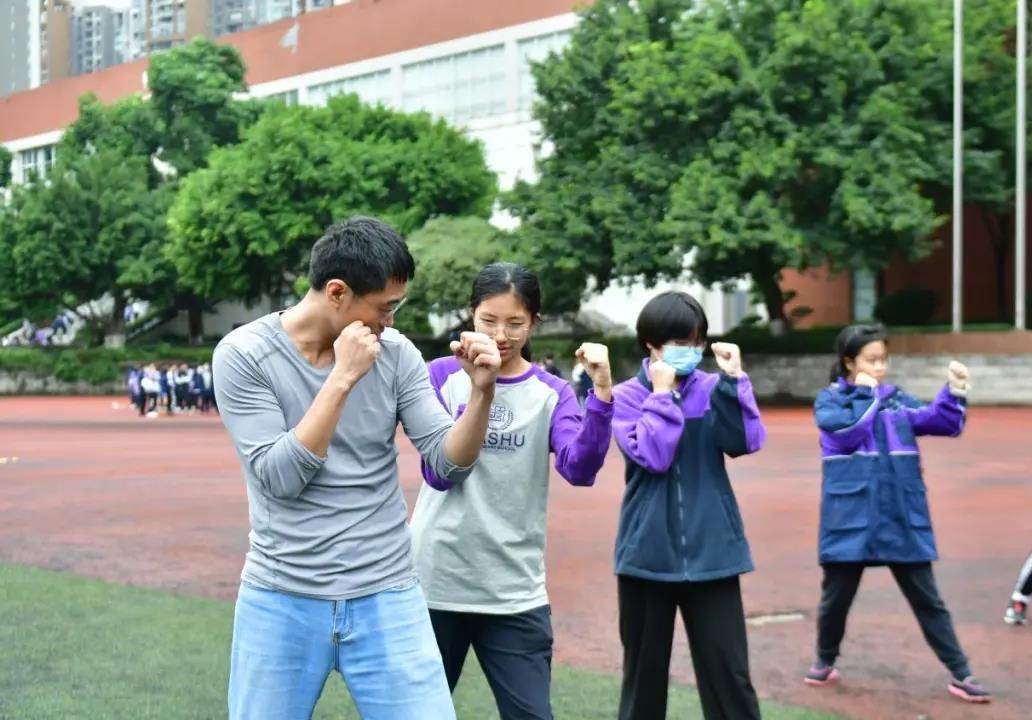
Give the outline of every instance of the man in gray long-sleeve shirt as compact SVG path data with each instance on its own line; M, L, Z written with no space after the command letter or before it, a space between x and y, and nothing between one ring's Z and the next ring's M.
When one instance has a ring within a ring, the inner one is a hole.
M415 576L396 461L395 430L399 421L429 466L440 476L457 482L469 473L483 442L500 359L492 339L468 332L451 347L473 382L474 392L463 416L453 422L436 397L421 356L412 343L391 328L415 265L402 239L388 225L370 218L355 218L331 227L313 248L309 273L311 290L295 308L263 317L228 334L215 350L213 373L219 409L234 443L247 483L251 525L250 544L236 607L229 692L231 719L310 718L331 669L341 672L362 717L386 720L455 718L424 598Z

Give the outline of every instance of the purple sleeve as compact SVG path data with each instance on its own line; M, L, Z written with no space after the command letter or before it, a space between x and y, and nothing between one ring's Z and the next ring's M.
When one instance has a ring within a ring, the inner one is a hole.
M904 395L903 403L915 435L926 435L955 437L960 435L965 425L966 413L966 399L951 395L948 385L941 389L932 403L925 404L910 395Z
M447 379L455 369L462 369L454 359L447 357L432 361L428 367L431 384L438 400L448 413L457 419L464 407L460 407L458 413L453 413L444 399L441 390ZM437 490L446 491L453 487L455 483L445 478L441 478L421 456L421 472L427 484Z
M756 452L764 445L766 435L749 377L744 374L736 379L722 373L710 396L710 405L712 425L717 446L729 456L735 457Z
M650 393L647 388L634 379L614 389L614 405L613 432L620 448L634 462L654 474L666 473L673 463L684 428L684 412L672 393Z
M860 386L843 391L833 388L824 389L819 395L815 403L815 421L821 433L822 443L829 454L851 454L860 448L872 432L874 420L878 414L879 400L871 388Z
M603 464L611 442L614 402L605 402L596 397L593 391L589 392L583 419L575 396L569 385L564 383L559 393L559 401L552 415L550 434L550 446L555 455L555 468L570 484L578 486L592 486Z

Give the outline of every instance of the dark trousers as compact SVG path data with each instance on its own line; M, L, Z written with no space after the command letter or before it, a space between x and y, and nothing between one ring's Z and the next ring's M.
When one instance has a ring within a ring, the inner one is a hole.
M189 384L185 384L177 383L175 386L175 405L182 410L191 408L191 397Z
M967 658L961 648L948 611L938 592L931 563L888 564L889 568L916 617L926 640L942 663L946 666L955 678L962 679L971 674ZM866 566L862 563L828 563L823 565L822 599L819 607L817 653L819 661L831 666L837 658L845 631L847 616Z
M502 720L552 720L550 689L553 638L550 606L544 606L520 614L494 615L431 610L430 615L450 689L455 691L468 651L472 646L494 695Z
M660 720L666 717L669 670L676 614L679 607L686 630L704 717L708 720L758 720L760 716L758 701L750 676L745 621L738 576L707 582L665 583L619 575L618 584L621 641L624 649L623 678L619 714L620 720Z
M1026 560L1020 572L1015 588L1015 593L1027 596L1032 595L1032 554L1030 554Z

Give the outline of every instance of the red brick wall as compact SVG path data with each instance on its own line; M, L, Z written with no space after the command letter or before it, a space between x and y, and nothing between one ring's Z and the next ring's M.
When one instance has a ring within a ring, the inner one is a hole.
M977 208L967 207L964 216L963 313L965 322L999 321L996 298L996 278L993 249L984 217ZM952 225L948 222L934 234L940 245L930 256L919 262L894 261L882 275L882 292L887 294L907 287L921 287L935 291L941 299L934 318L939 323L948 323L952 316ZM789 308L802 305L814 308L814 313L797 323L798 327L852 322L852 284L849 272L833 278L824 267L802 273L787 271L783 274L782 287L786 290L795 290L799 293ZM1006 264L1003 285L1006 298L1007 317L1012 317L1014 300L1014 239L1012 230L1006 241ZM1026 293L1032 293L1032 221L1028 227L1026 266ZM1032 306L1027 311L1032 316Z

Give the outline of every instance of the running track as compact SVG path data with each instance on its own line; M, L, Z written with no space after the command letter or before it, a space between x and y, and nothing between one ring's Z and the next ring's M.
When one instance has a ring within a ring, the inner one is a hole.
M936 566L941 588L976 672L998 695L991 707L968 707L944 693L946 675L925 644L905 602L885 570L870 570L855 604L840 666L846 682L838 688L814 690L801 684L814 641L813 614L820 589L815 544L819 487L816 435L805 409L770 409L764 412L770 440L762 453L730 463L758 571L744 578L746 610L750 616L801 611L805 619L749 627L754 682L762 696L861 718L1012 719L1028 717L1032 703L1029 661L1032 656L1032 627L1014 629L1000 621L1017 570L1032 545L1032 410L975 408L963 439L924 441L925 471L942 560ZM61 569L114 581L230 600L234 594L247 539L246 499L236 459L218 418L194 416L140 420L116 398L0 398L0 561ZM548 568L558 662L618 673L620 658L611 557L622 484L622 460L612 451L595 489L577 489L555 480L550 504ZM419 485L417 455L402 438L400 464L404 490L411 506ZM691 665L680 630L672 670L676 680L691 681Z

